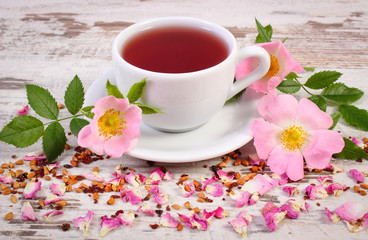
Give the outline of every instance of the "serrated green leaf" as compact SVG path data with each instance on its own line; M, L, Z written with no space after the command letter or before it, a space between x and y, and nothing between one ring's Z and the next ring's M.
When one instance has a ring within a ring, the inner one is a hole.
M48 90L36 85L30 84L26 84L26 88L28 101L29 104L36 113L41 116L48 119L57 120L59 112L59 110L56 102L54 98L50 93Z
M243 89L243 90L236 94L225 102L225 104L228 104L233 102L239 99L246 90L247 89Z
M145 78L140 81L136 83L133 84L129 91L127 95L127 99L128 98L130 103L133 103L137 101L143 94L146 83L146 78Z
M368 114L367 110L363 109L360 109L354 106L345 104L343 104L338 107L338 111L341 113L342 117L345 121L347 123L350 125L358 128L365 131L368 131Z
M305 71L315 71L315 68L313 67L303 67Z
M295 93L299 91L301 87L299 83L293 80L287 80L289 79L282 81L277 87L278 90L284 93L289 93L287 94L294 93Z
M346 84L340 83L334 83L327 87L322 91L321 95L328 99L341 103L343 103L347 104L352 103L358 100L363 96L364 92L356 88L350 88L345 85Z
M368 153L366 153L363 149L358 146L348 138L344 138L345 145L342 151L343 152L338 153L333 155L333 157L343 159L349 159L354 160L361 159L365 158L366 160L368 157Z
M256 42L256 43L271 42L272 33L272 29L271 25L267 25L266 27L262 27L264 26L255 18L255 20L257 28L259 34L259 38L257 35ZM265 28L267 27L267 29Z
M285 75L285 79L288 80L295 80L302 77L298 76L295 72L290 72L286 77ZM300 85L299 83L298 85Z
M141 108L142 112L142 114L150 114L163 113L163 112L159 110L149 106L138 103L132 103L134 104Z
M22 115L15 118L10 122L1 130L0 135L0 140L9 144L11 144L17 147L23 148L29 146L33 144L40 138L42 134L44 129L43 124L41 121L34 117L26 115Z
M330 130L334 129L338 122L341 116L341 113L337 112L336 112L332 114L331 113L331 117L333 121L333 125L328 129Z
M315 103L322 111L326 112L327 104L326 100L322 97L318 95L314 95L308 98L308 99Z
M64 99L64 100L66 107L71 114L74 115L79 112L79 111L82 107L84 102L84 90L83 85L77 74L69 84L65 92Z
M106 86L107 91L109 96L113 96L117 98L122 98L123 100L124 96L120 91L117 86L110 83L109 79L107 79Z
M314 89L322 89L328 86L337 80L338 80L342 73L334 71L322 71L314 74L310 77L304 85L309 88Z
M93 104L92 106L87 106L81 109L81 111L83 114L84 115L89 118L92 119L93 119L94 115L95 114L90 111L94 108Z
M65 134L64 129L59 122L52 122L45 130L44 134L43 135L43 140L42 142L43 150L49 163L53 162L60 154L64 151L66 142L66 138Z
M70 124L69 126L72 133L76 136L78 136L79 131L85 126L89 124L89 121L88 121L84 119L77 118L73 118L70 122Z

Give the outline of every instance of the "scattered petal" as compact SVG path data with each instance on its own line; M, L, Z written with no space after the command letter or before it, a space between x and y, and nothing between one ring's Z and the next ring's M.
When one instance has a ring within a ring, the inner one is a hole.
M16 110L18 110L18 115L26 115L27 114L29 109L29 105L25 105L25 106L20 107Z
M259 174L257 174L253 179L247 182L243 185L242 190L245 191L249 192L251 194L258 192L261 196L279 184L279 180L272 178L266 174L265 175Z
M287 211L286 217L293 219L297 219L301 210L308 212L309 204L304 201L297 201L293 199L289 199L286 204L285 204L280 207L280 211Z
M74 226L78 229L82 230L84 234L84 236L87 236L89 228L90 223L91 223L94 212L90 211L88 211L85 217L80 217L73 219L74 223Z
M345 222L347 225L349 231L352 232L358 232L362 231L367 228L368 224L368 213L367 213L360 219L356 221L352 222L345 221Z
M250 197L248 205L252 205L257 202L258 202L258 201L260 197L259 198L259 193L258 192L254 192L256 193L252 194L251 199Z
M214 185L210 185L206 186L205 190L210 194L215 197L219 197L223 195L223 191L222 184L218 183Z
M136 176L133 172L130 172L130 173L124 176L125 181L130 184L135 188L137 188L146 182L146 177L141 174L137 174Z
M248 203L250 195L250 193L246 191L239 194L231 195L230 194L230 198L234 200L236 204L236 207L239 208L243 207L244 205Z
M142 206L139 206L139 209L138 207L137 212L142 212L147 214L153 216L155 215L152 209L148 203L146 203Z
M142 202L142 194L138 191L134 189L130 190L129 189L126 193L126 195L129 200L131 204L135 205L141 202Z
M188 183L184 182L184 183L179 185L179 186L182 190L182 192L183 196L187 198L188 197L192 195L194 192L195 194L195 187L193 183L192 182Z
M334 184L330 184L327 188L328 195L329 194L334 194L335 197L339 197L343 191L347 190L348 188L347 186L339 183L332 183Z
M368 213L368 205L354 202L347 202L335 210L335 213L344 220L349 222L353 222L356 221L361 218L366 214Z
M23 204L21 211L21 218L26 221L35 221L39 220L35 217L35 214L33 208L29 202L27 201L26 200Z
M116 219L110 218L108 218L104 216L100 224L101 227L100 232L100 237L104 237L108 232L120 226L120 221Z
M26 155L21 159L25 161L40 160L45 160L46 158L46 157L42 150L38 151L32 152L26 154Z
M297 187L293 186L284 186L283 189L283 191L288 193L288 197L291 197L295 195L299 194L299 189Z
M165 177L165 173L158 167L157 168L152 171L151 171L149 175L150 175L149 179L147 179L146 184L150 184L155 185L159 184L160 181Z
M96 181L102 183L106 182L105 181L105 179L101 176L100 176L98 172L94 171L90 173L82 174L82 176L83 176L87 179L91 181Z
M251 153L253 154L249 154L249 164L253 166L255 165L259 165L263 160L259 158L258 154L256 153Z
M166 193L158 193L160 194L156 194L154 197L154 202L158 203L156 204L160 204L162 205L168 202L168 194Z
M173 175L171 171L168 171L164 174L166 175L162 178L167 181L171 181L173 179Z
M317 199L323 199L328 197L329 196L323 185L324 184L322 184L317 186L315 185L309 185L306 189L306 194L310 197L308 198L312 200Z
M133 212L129 211L128 213L121 213L117 216L117 220L121 223L120 224L127 226L131 226L133 221L134 221L135 217L135 214Z
M41 188L42 182L40 181L36 182L28 182L24 189L24 192L23 192L25 199L35 199L36 193L37 191L41 190Z
M63 214L63 211L58 210L55 210L48 212L42 216L46 219L44 220L47 220L52 217L54 216Z
M228 216L229 215L222 207L218 207L216 210L209 212L207 212L205 208L203 211L203 214L204 218L208 221L212 220L213 217L217 218L222 219Z
M217 182L219 179L215 176L217 175L213 175L210 179L205 179L204 177L200 177L200 179L202 182L202 190L206 190L204 189L210 184L214 182Z
M159 187L160 186L155 185L153 186L146 186L146 189L148 193L153 194L158 194L160 192Z
M54 194L47 196L45 200L44 199L44 204L47 205L51 203L54 203L62 200L62 198Z
M9 171L5 170L4 172L0 174L0 182L2 182L6 184L10 184L13 183L13 179Z
M121 167L122 169L122 164L118 164L114 169L114 171L113 175L117 178L122 178L123 176L122 171Z
M189 227L193 229L206 230L207 230L208 226L208 224L207 220L203 219L199 219L195 214L193 214L189 217L185 215L178 213L179 216L182 222L183 222Z
M162 226L170 228L176 228L178 226L179 222L173 219L171 215L169 214L171 213L167 213L163 215L160 220L160 226Z
M263 207L262 212L263 216L266 222L267 227L272 231L275 231L277 227L278 224L284 219L286 214L287 214L287 210L283 211L271 202L269 202Z
M325 210L326 214L328 218L331 223L335 223L341 220L341 219L337 214L332 212L326 207Z
M247 213L248 212L243 211L241 212L239 212L238 218L235 219L229 222L229 224L231 224L235 232L239 233L240 234L244 237L246 237L247 233L247 229L254 216Z
M230 182L233 180L235 175L234 176L234 172L230 171L231 172L225 172L221 170L218 170L217 173L220 179L223 183Z
M59 196L63 196L66 190L66 186L65 183L52 183L51 185L51 189L53 193L54 194Z
M363 183L365 179L363 174L359 171L356 169L352 169L349 171L351 175L357 182L358 183Z

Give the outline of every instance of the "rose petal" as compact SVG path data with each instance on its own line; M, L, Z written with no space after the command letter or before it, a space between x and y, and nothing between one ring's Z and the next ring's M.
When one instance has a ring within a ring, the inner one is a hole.
M299 194L299 189L297 187L291 186L284 186L283 188L283 192L284 191L288 193L288 197L291 197L295 195Z
M364 176L361 172L356 169L351 169L349 172L353 178L358 182L356 183L363 183L365 181L365 177Z
M138 206L140 207L136 210L139 212L142 212L147 214L153 216L155 215L151 207L148 203L146 203L142 206Z
M80 217L73 219L74 223L74 226L78 229L82 230L84 234L84 236L87 236L89 228L90 223L91 223L94 212L90 211L88 211L85 217Z
M234 231L240 234L244 237L246 237L247 233L247 229L254 216L247 213L248 212L243 211L241 212L239 212L238 218L234 219L228 223L232 225Z
M188 183L187 183L183 182L185 183L179 185L179 186L182 190L182 192L183 196L187 198L188 197L192 195L194 192L195 194L195 187L193 183L192 182Z
M24 105L26 106L23 106L19 108L18 109L18 115L26 115L28 113L29 105Z
M100 232L100 237L104 237L108 232L120 226L120 221L116 219L110 218L108 218L104 216L100 224L101 227Z
M9 171L5 170L4 172L0 174L0 182L2 182L6 184L10 184L13 183L13 179Z
M306 187L306 194L310 197L308 198L312 200L317 199L323 199L328 197L329 196L323 185L323 184L319 185L310 185Z
M23 194L26 200L27 199L34 199L36 195L36 194L41 188L42 182L40 181L36 182L28 182L24 189Z
M44 199L44 204L47 205L51 203L55 203L62 200L62 198L54 194L47 196L45 200Z
M126 193L127 198L128 198L131 203L131 204L135 205L141 202L142 202L142 194L138 191L134 189L130 190L129 189Z
M235 175L234 172L230 171L231 172L225 172L221 170L218 170L217 173L220 179L223 183L230 182L232 181Z
M311 130L325 130L329 129L332 125L333 121L331 117L327 112L321 111L319 107L314 103L308 99L306 98L302 98L299 102L297 108L295 121L298 123L302 123L303 127L303 129L310 131Z
M168 202L168 194L166 193L158 193L160 194L156 194L154 197L154 202L158 203L156 204L160 204L162 205Z
M334 184L330 184L327 188L327 192L330 194L334 194L335 197L339 197L343 191L347 190L348 188L347 186L339 183L332 183Z
M120 223L121 224L127 226L131 226L135 218L135 214L133 212L129 211L128 213L119 213L117 217L116 218Z
M160 220L160 226L162 226L170 228L177 228L177 227L179 223L179 222L173 219L170 213L167 213L163 215Z
M42 216L46 219L44 220L47 220L52 217L54 216L63 214L63 212L59 210L55 210L48 212Z
M66 186L65 183L52 183L51 185L51 189L53 193L54 194L59 196L63 196L66 190Z
M250 195L251 194L247 191L241 193L240 194L230 195L230 198L234 200L236 204L236 207L239 208L243 207L244 205L248 203Z
M35 221L39 220L35 217L35 214L33 208L29 202L27 201L26 200L23 204L21 211L21 218L26 221Z
M214 185L208 185L205 189L205 191L215 197L219 197L223 195L223 191L222 184L218 183Z
M105 181L105 179L101 176L100 175L98 172L94 171L90 173L81 174L83 175L81 176L83 176L87 179L91 181L96 181L102 183L106 182Z
M280 208L279 208L271 202L269 202L263 207L262 212L263 216L266 222L267 227L272 231L275 231L277 227L278 224L284 219L286 214L287 214L287 211L281 211Z
M354 202L351 202L351 201L344 204L335 210L335 213L344 220L349 222L353 222L356 221L361 218L366 214L368 213L368 205Z

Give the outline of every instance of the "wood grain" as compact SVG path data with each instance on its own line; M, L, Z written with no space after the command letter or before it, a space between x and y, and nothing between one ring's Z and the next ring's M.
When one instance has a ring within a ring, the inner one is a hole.
M197 17L212 21L225 27L237 38L240 46L252 45L257 34L254 20L255 16L263 25L272 24L274 31L273 40L282 40L287 37L285 44L294 59L304 66L316 67L316 70L336 70L343 73L341 81L349 86L362 89L366 94L356 103L357 107L368 109L368 87L366 80L368 73L368 1L362 0L295 1L285 0L248 1L234 0L225 1L217 0L191 1L171 0L79 1L64 0L60 1L25 1L1 0L0 8L0 127L5 126L17 113L17 107L27 104L24 84L33 83L48 88L59 103L63 102L63 94L67 84L77 73L86 88L103 73L111 68L111 46L115 36L123 29L137 22L156 17L177 15ZM228 196L214 199L214 203L196 203L196 197L183 198L176 182L182 174L188 174L191 180L212 176L211 169L202 167L218 164L222 159L218 158L193 163L173 164L155 163L151 166L145 161L124 156L120 159L105 160L69 170L70 174L88 173L97 165L103 178L110 179L115 166L120 163L146 176L157 166L162 166L173 172L174 180L160 184L161 191L170 194L169 204L177 203L182 206L187 200L201 209L212 210L221 205L229 214L228 219L214 219L207 231L199 231L184 227L183 231L161 227L153 231L148 224L159 223L159 216L151 217L140 213L132 227L122 226L108 234L107 239L231 239L242 239L231 228L228 222L235 218L240 210L247 210L256 217L248 229L248 239L366 239L367 231L350 234L343 222L330 225L324 213L324 206L332 210L349 200L359 201L368 205L368 198L358 195L350 189L337 198L332 196L324 200L308 201L311 205L309 214L302 213L297 220L285 219L275 232L269 232L259 210L270 200L279 206L289 198L278 187L263 196L257 204L238 209ZM41 216L50 209L38 209L38 199L45 199L51 192L49 188L50 182L42 180L44 185L41 191L37 193L37 199L31 201L39 221L27 222L20 219L20 207L25 200L20 193L16 204L11 203L10 196L0 195L0 239L83 239L83 234L72 225L69 231L63 232L60 228L63 223L73 224L72 219L86 214L87 210L93 210L95 214L87 239L99 239L99 217L113 214L119 209L136 212L138 207L121 201L112 206L105 204L111 194L101 194L98 204L94 204L92 198L87 194L67 193L64 198L68 203L63 214L47 221ZM337 165L345 169L344 173L333 175L335 181L343 183L352 188L355 184L347 172L351 168L368 171L367 161L359 162L344 160L333 160ZM0 142L0 164L22 158L26 153L41 149L41 142L25 149L19 149ZM353 136L359 139L367 137L367 133L352 128L341 122L337 127L343 136ZM311 183L315 183L320 175L314 172L306 172L306 177L301 181L292 184L302 190ZM69 149L58 160L61 165L68 164L75 152ZM227 166L226 171L237 171L243 175L250 172L250 167ZM250 143L241 148L244 157L254 150ZM4 221L4 215L11 210L15 217L9 221ZM68 143L73 147L77 146L75 137L68 135ZM15 167L29 171L28 165ZM303 81L313 73L304 73ZM64 108L60 116L69 116ZM171 210L171 214L177 219L176 210ZM296 199L303 199L303 192ZM297 97L303 97L308 95L301 93ZM327 172L321 172L325 175L332 175ZM189 213L183 209L178 212ZM267 167L264 172L270 173ZM11 158L15 153L16 159Z

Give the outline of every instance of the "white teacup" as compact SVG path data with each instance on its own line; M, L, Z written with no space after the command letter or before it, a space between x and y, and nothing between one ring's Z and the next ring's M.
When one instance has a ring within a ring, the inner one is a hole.
M143 122L150 126L159 130L170 132L182 132L194 129L205 123L221 109L226 101L266 74L269 69L270 63L270 56L263 48L255 46L249 46L238 50L236 38L226 29L216 24L194 18L184 17L165 17L146 21L132 25L121 32L115 39L113 44L112 53L115 77L119 89L126 96L128 91L133 84L147 77L146 87L140 102L146 105L157 108L165 113L143 115ZM221 62L208 68L196 71L180 73L168 73L146 70L135 66L129 63L122 57L122 53L128 42L143 32L161 28L170 28L173 27L188 27L207 31L216 36L224 43L227 49L227 57ZM260 60L260 64L253 72L241 79L234 82L234 78L236 66L239 62L250 57L255 57Z

